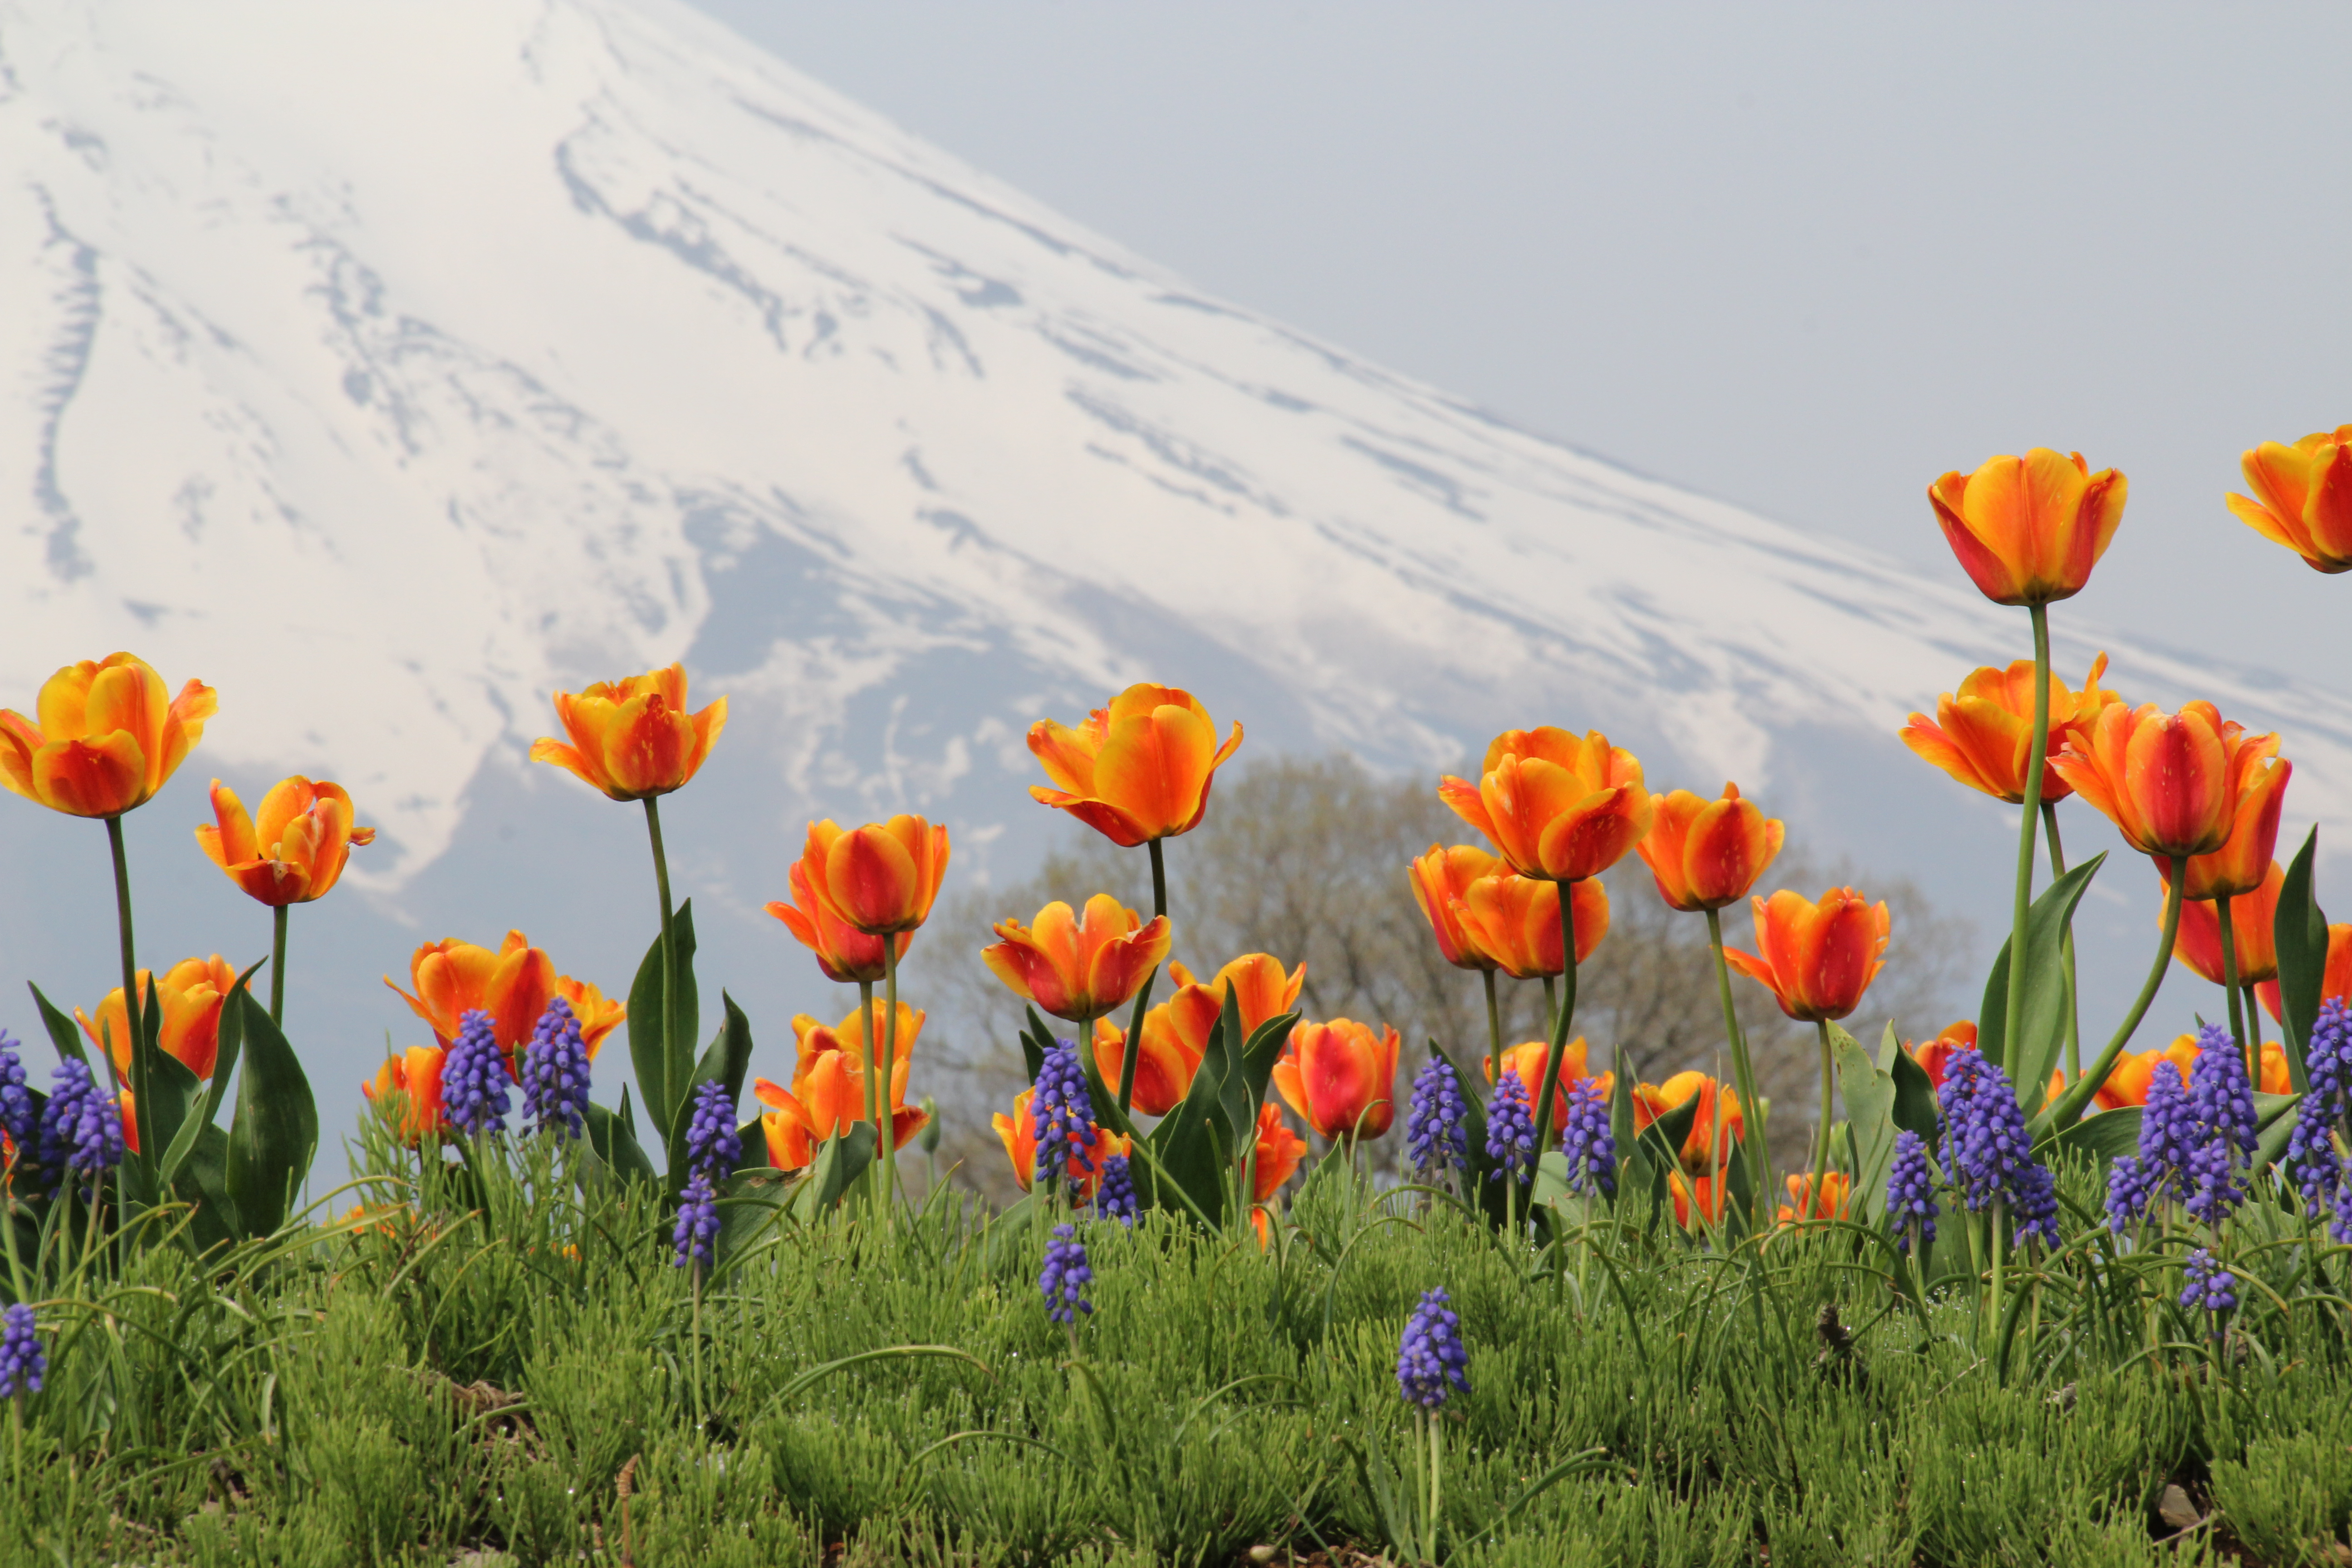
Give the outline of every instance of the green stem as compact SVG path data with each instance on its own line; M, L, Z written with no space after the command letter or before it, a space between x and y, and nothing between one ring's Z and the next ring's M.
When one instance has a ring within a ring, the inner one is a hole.
M2061 1130L2073 1124L2111 1071L2153 1002L2169 967L2178 933L2186 873L2186 856L2170 857L2170 874L2167 886L2167 900L2155 960L2137 999L2099 1057L2047 1112L2051 1127Z
M1425 1415L1429 1439L1430 1482L1429 1494L1429 1515L1424 1555L1431 1563L1443 1561L1439 1554L1440 1525L1442 1511L1442 1417L1434 1412Z
M2005 1204L1997 1197L1990 1211L1990 1309L1986 1322L1997 1331L2001 1321L2004 1261L2006 1249L2004 1233Z
M2070 1083L2081 1074L2081 1045L2076 952L2070 917L2063 935L2063 960L2065 973L2067 1001L2066 1022L2066 1070ZM2048 842L2048 854L2053 880L2063 876L2066 868L2054 803L2044 803L2040 809Z
M661 1065L662 1083L640 1087L659 1093L659 1100L650 1106L661 1133L666 1140L677 1108L673 1096L683 1097L687 1074L674 1069L682 1052L690 1055L693 1042L679 1040L679 986L677 983L677 963L672 893L658 811L657 797L648 796L644 802L660 902L662 953L662 1005L660 1015L664 1043Z
M878 1141L881 1126L877 1083L877 1059L873 999L874 982L868 980L858 981L859 1003L860 1068L864 1081L864 1109L866 1117L876 1128ZM861 1173L856 1184L862 1203L871 1203L874 1188L870 1163L866 1170ZM887 953L897 940L895 936L883 938Z
M1761 1170L1761 1178L1752 1183L1751 1197L1759 1224L1773 1185L1762 1106L1757 1089L1749 1051L1737 1016L1734 993L1730 985L1718 910L1711 908L1705 911L1718 984L1719 998L1732 1058L1735 1086L1741 1106L1744 1131L1742 1142L1751 1154L1749 1168L1751 1175ZM1760 1149L1760 1165L1756 1155Z
M1121 1115L1129 1114L1139 1055L1141 1034L1157 974L1157 967L1147 975L1136 999L1123 1049L1117 1100ZM1162 839L1156 838L1147 841L1152 877L1154 919L1166 915L1167 893ZM1090 1053L1094 1047L1090 1032L1079 1043L1081 1051Z
M1545 997L1545 1008L1543 1026L1547 1037L1558 1021L1559 1003L1556 983L1552 976L1545 975L1540 977Z
M1489 1049L1486 1059L1486 1077L1490 1083L1497 1080L1503 1047L1496 968L1488 967L1481 971L1489 1029Z
M285 988L285 971L290 905L280 904L273 909L273 933L270 1015L272 1023L282 1027Z
M2242 1005L2230 896L2222 895L2214 900L2220 930L2224 986L2231 1036L2247 1062L2250 1081L2259 1082L2259 1068L2254 1051L2249 1042Z
M897 939L895 934L885 938L885 1013L879 1080L876 1087L877 1104L876 1129L881 1154L882 1178L882 1201L886 1236L893 1227L898 1190L895 1159L895 1104L894 1100L896 1030L898 1013L898 984ZM866 1032L869 1043L874 1033L869 1016Z
M142 1153L135 1158L144 1173L161 1152L150 1133L153 1102L150 1095L149 1051L146 1047L145 1013L137 980L132 910L125 842L120 816L106 817L117 897L121 959L132 1089Z
M1805 1195L1799 1217L1801 1222L1810 1219L1822 1204L1828 1163L1832 1109L1832 1048L1827 1020L1817 1020L1820 1058L1820 1082L1821 1104L1816 1152L1811 1187Z
M2049 723L2050 650L2046 605L2030 605L2035 651L2033 727L2022 801L2019 855L2014 892L2013 921L2003 1040L2014 1042L2021 1038L2028 963L2028 932L2038 811L2045 769Z
M1554 884L1559 888L1565 964L1543 1068L1538 1086L1538 1105L1535 1112L1533 1157L1538 1164L1549 1145L1557 1098L1557 1075L1576 1003L1578 969L1572 881ZM1551 989L1551 980L1546 977L1547 992Z

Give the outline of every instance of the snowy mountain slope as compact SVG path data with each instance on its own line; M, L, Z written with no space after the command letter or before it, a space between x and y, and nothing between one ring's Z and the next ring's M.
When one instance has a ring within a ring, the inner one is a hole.
M599 917L609 901L649 903L635 823L520 755L548 726L547 690L681 658L735 717L678 837L712 953L777 1005L815 998L761 915L806 816L922 809L954 823L963 872L1021 871L1050 823L1019 789L1034 776L1020 733L1142 677L1188 683L1264 748L1345 745L1386 766L1460 766L1505 724L1598 725L1643 753L1656 788L1738 779L1809 833L1881 865L1951 875L1998 918L1999 814L1915 763L1891 731L1971 666L2021 651L2024 621L1969 592L1605 464L1212 299L919 142L668 0L0 2L0 701L22 708L57 663L123 647L222 691L222 711L184 778L137 820L161 946L218 947L256 917L185 847L210 773L252 786L295 768L343 781L385 835L316 921L319 968L296 973L364 1056L402 1011L354 979L400 966L415 940L525 924L571 966L617 987L647 932ZM2097 589L2056 616L2069 676L2101 645L2133 698L2201 696L2290 738L2295 819L2352 823L2352 705L2290 680L2092 626ZM0 857L103 910L81 839L21 805L0 807ZM73 922L6 910L0 921L19 971L101 985L109 968ZM1892 526L1931 526L1916 494L1887 498Z

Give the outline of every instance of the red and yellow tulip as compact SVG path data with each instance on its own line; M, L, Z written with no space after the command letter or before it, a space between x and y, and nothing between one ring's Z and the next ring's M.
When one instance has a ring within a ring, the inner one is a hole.
M2232 513L2262 535L2297 552L2316 571L2333 574L2352 570L2352 424L2306 436L2290 447L2268 441L2242 455L2242 471L2256 498L2230 494L2227 503Z
M1728 1161L1732 1148L1744 1134L1744 1114L1733 1087L1696 1070L1675 1074L1660 1085L1638 1084L1630 1091L1636 1133L1696 1097L1700 1104L1676 1153L1683 1170L1693 1176L1711 1173Z
M1203 705L1187 690L1140 682L1125 689L1075 730L1045 719L1030 729L1026 742L1055 787L1031 786L1034 799L1066 811L1124 847L1188 833L1203 816L1214 773L1241 745L1244 729L1237 721L1222 747L1217 744L1214 721Z
M812 824L793 883L795 892L821 903L840 922L863 934L877 937L912 931L924 923L940 889L951 852L947 828L913 815L898 815L881 824L869 824L845 831L829 819Z
M1563 1043L1555 1076L1551 1125L1556 1133L1566 1126L1568 1118L1567 1094L1589 1080L1606 1100L1613 1089L1613 1071L1594 1076L1588 1073L1589 1047L1586 1038L1580 1035ZM1500 1058L1503 1069L1516 1074L1520 1079L1531 1109L1538 1107L1544 1061L1549 1047L1547 1040L1532 1040L1505 1048ZM1490 1084L1497 1079L1490 1066L1486 1072Z
M1493 971L1498 963L1481 947L1455 905L1465 901L1469 885L1496 870L1496 858L1471 845L1445 847L1433 843L1428 850L1407 865L1408 881L1419 908L1431 926L1443 955L1451 965L1465 969Z
M147 802L175 772L218 709L215 691L193 679L172 699L160 674L131 654L117 652L100 661L83 661L57 669L37 693L36 722L13 710L0 710L0 785L55 811L83 817L111 818Z
M698 773L727 722L728 704L723 697L695 713L688 713L687 678L682 666L676 664L638 676L593 684L578 694L556 691L552 699L569 743L543 736L532 744L530 759L564 768L616 801L653 798L679 789Z
M2273 859L2259 889L2231 899L2231 915L2238 983L2242 985L2275 980L2279 971L2274 935L2276 907L2283 889L2285 870ZM2173 952L2175 958L2211 984L2222 984L2225 977L2218 903L2189 900L2182 904ZM2168 864L2158 862L2159 876L2168 885Z
M824 894L828 850L839 832L830 823L812 825L803 858L792 866L789 876L793 900L766 902L764 910L783 923L794 937L815 955L824 977L838 984L870 984L884 981L887 973L885 942L896 942L896 957L902 961L913 936L909 930L887 938L866 934L849 922ZM833 829L829 837L822 830Z
M795 1082L799 1081L820 1058L837 1053L845 1059L849 1071L861 1076L869 1056L877 1058L880 1043L886 1037L894 1042L893 1077L902 1080L910 1063L912 1050L928 1018L927 1013L904 1002L898 1003L894 1030L887 1003L878 997L872 1002L870 1016L854 1006L836 1025L827 1026L809 1015L795 1015L792 1021L796 1045ZM903 1098L903 1081L893 1089L895 1098Z
M1853 888L1831 888L1817 903L1788 889L1751 900L1759 954L1727 948L1725 955L1729 966L1769 987L1784 1015L1801 1021L1835 1020L1851 1015L1880 970L1891 929L1886 903L1870 904Z
M2327 945L2323 972L2321 1001L2335 999L2352 1004L2352 923L2336 923L2327 928ZM2283 1001L2279 983L2274 979L2262 983L2257 988L2264 1007L2274 1020L2283 1017Z
M2087 735L2073 734L2052 763L2084 800L2110 819L2135 850L2156 857L2208 855L2224 847L2235 823L2237 784L2228 728L2210 703L2192 700L2175 715L2166 715L2151 702L2134 710L2119 703L2102 710Z
M761 1119L772 1166L786 1170L801 1169L813 1160L818 1145L860 1122L871 1121L866 1069L869 1043L864 1031L869 1018L856 1008L832 1027L806 1015L795 1016L796 1067L791 1089L761 1077L753 1084L754 1098L769 1108ZM913 1046L927 1016L901 1002L897 1016L897 1047L891 1068L888 1100L893 1150L902 1147L929 1123L928 1112L905 1101ZM877 1026L888 1017L884 1003L877 1001L869 1019Z
M1172 934L1165 916L1146 922L1108 894L1097 894L1078 912L1059 900L1045 905L1028 927L1014 920L999 922L993 929L1001 941L982 950L983 962L1010 989L1057 1017L1085 1023L1130 1000L1167 955Z
M1812 1177L1809 1174L1791 1174L1784 1178L1790 1201L1779 1206L1775 1218L1784 1226L1802 1220L1828 1220L1846 1217L1851 1196L1851 1178L1843 1172L1832 1171L1823 1175L1820 1200L1812 1199Z
M135 978L142 999L152 984L163 1016L160 1048L183 1064L199 1079L210 1079L216 1061L220 1016L226 997L236 984L236 973L218 953L206 958L187 958L157 977L142 968ZM131 1068L131 1037L122 990L117 986L98 1005L95 1018L77 1007L75 1016L92 1046L110 1050L118 1078L128 1080Z
M2272 873L2284 790L2292 776L2292 763L2275 755L2280 738L2274 733L2246 737L2236 723L2225 721L2223 730L2231 778L2230 788L2236 796L2232 826L2225 844L2210 854L2193 856L2188 861L2184 899L2198 900L2255 893Z
M2102 1086L2095 1102L2099 1110L2146 1106L2156 1070L2167 1060L2176 1064L2185 1086L2192 1082L2200 1043L2195 1035L2183 1034L2162 1048L2123 1056ZM2291 1073L2282 1044L2271 1040L2261 1047L2256 1090L2269 1094L2292 1093Z
M415 1147L426 1139L439 1136L450 1127L443 1100L441 1080L446 1051L437 1046L410 1047L401 1054L387 1057L373 1080L362 1084L363 1096L371 1101L395 1092L404 1097L400 1135L406 1145Z
M1736 784L1727 782L1722 797L1712 801L1681 790L1652 796L1653 823L1637 850L1652 873L1662 899L1675 910L1690 912L1723 908L1744 897L1782 848L1786 828L1780 820L1765 818L1759 808L1740 796Z
M1448 775L1439 784L1439 795L1451 808L1496 844L1503 858L1523 876L1571 882L1598 876L1642 842L1652 827L1653 807L1638 760L1594 730L1580 739L1554 727L1533 730L1506 731L1490 742L1477 783Z
M1279 961L1265 953L1252 953L1231 961L1206 983L1200 982L1181 963L1169 965L1177 994L1146 1012L1133 1090L1133 1109L1145 1115L1163 1115L1181 1102L1220 1020L1228 990L1234 992L1244 1038L1266 1021L1294 1009L1305 979L1305 964L1286 974ZM1108 1086L1120 1082L1127 1032L1107 1016L1095 1022L1093 1037L1098 1068Z
M1024 1089L1016 1094L1011 1116L999 1112L992 1117L992 1125L1003 1145L1021 1191L1031 1191L1036 1165L1036 1142L1031 1108L1034 1089ZM1090 1200L1099 1184L1104 1164L1113 1155L1129 1155L1131 1151L1130 1141L1095 1125L1093 1148L1069 1154L1066 1169L1069 1190L1077 1203Z
M273 908L318 900L333 888L346 866L351 847L371 845L377 830L353 825L354 810L348 793L337 784L293 775L272 786L262 798L257 816L249 816L236 794L215 778L210 796L216 821L194 829L200 847L212 861L253 899Z
M563 996L580 1023L583 1044L592 1061L604 1038L625 1019L625 1005L604 996L597 986L556 973L551 959L518 931L510 931L496 952L454 937L419 947L412 956L411 981L416 992L404 992L387 975L384 980L435 1032L437 1044L446 1050L455 1040L466 1012L478 1009L491 1014L494 1037L512 1069L515 1051L528 1040L551 996Z
M1559 884L1500 870L1472 881L1454 908L1456 921L1505 973L1521 979L1560 974L1566 968ZM1569 884L1576 922L1576 954L1579 964L1587 962L1611 928L1611 910L1605 884L1596 878Z
M1911 1055L1926 1073L1932 1087L1941 1089L1951 1059L1960 1050L1976 1048L1979 1037L1978 1026L1973 1020L1960 1020L1946 1026L1937 1037L1922 1047L1906 1040L1903 1048Z
M1273 1065L1273 1083L1286 1103L1320 1136L1331 1140L1380 1137L1387 1131L1394 1119L1393 1081L1402 1040L1394 1026L1383 1026L1377 1035L1370 1026L1342 1017L1321 1023L1303 1021L1295 1026L1284 1056Z
M2070 597L2082 589L2119 525L2128 491L2126 478L2112 468L2092 475L2083 456L2034 447L2022 458L2006 455L1990 458L1970 475L1948 471L1929 487L1927 495L1950 549L1981 593L1997 604L2016 605L2039 605Z
M2030 770L2033 718L2033 661L2020 659L2004 669L1982 667L1963 679L1958 692L1939 695L1936 720L1915 711L1899 736L1914 752L1964 784L2012 805L2021 803ZM2123 700L2099 686L2107 660L2104 652L2094 660L2081 693L2072 692L2053 673L2049 684L2047 758L2057 758L2070 736L2087 736L2100 711ZM2074 791L2055 767L2044 766L2041 800L2054 804Z

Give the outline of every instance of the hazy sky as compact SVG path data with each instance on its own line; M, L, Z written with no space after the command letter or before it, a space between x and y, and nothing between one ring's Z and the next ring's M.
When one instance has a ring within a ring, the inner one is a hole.
M2352 670L2352 576L2326 578L2243 529L2222 506L2244 447L2352 421L2351 6L1624 6L1333 0L698 0L751 38L926 138L1212 290L1482 404L1532 429L1792 523L1847 536L1951 574L1922 492L1937 472L2038 444L2078 449L2132 482L2124 531L2074 612L2263 663Z

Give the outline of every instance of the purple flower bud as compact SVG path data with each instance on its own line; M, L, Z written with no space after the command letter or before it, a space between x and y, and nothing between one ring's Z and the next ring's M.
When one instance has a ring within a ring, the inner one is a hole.
M551 998L522 1058L522 1081L525 1108L538 1128L576 1139L583 1133L590 1088L591 1066L578 1022L568 1002L562 995Z
M1055 1227L1048 1244L1039 1283L1049 1320L1066 1324L1074 1323L1076 1314L1091 1314L1094 1306L1085 1298L1084 1289L1093 1278L1085 1245L1076 1238L1075 1226L1066 1224Z
M1471 1388L1466 1375L1467 1353L1460 1336L1458 1315L1449 1308L1450 1296L1444 1289L1433 1289L1423 1294L1408 1321L1401 1340L1396 1373L1401 1394L1406 1401L1433 1412L1444 1405L1454 1391L1467 1394Z
M446 1056L442 1066L442 1086L445 1111L452 1124L470 1137L502 1130L510 1108L508 1071L494 1036L491 1014L475 1008L462 1014L459 1032Z

